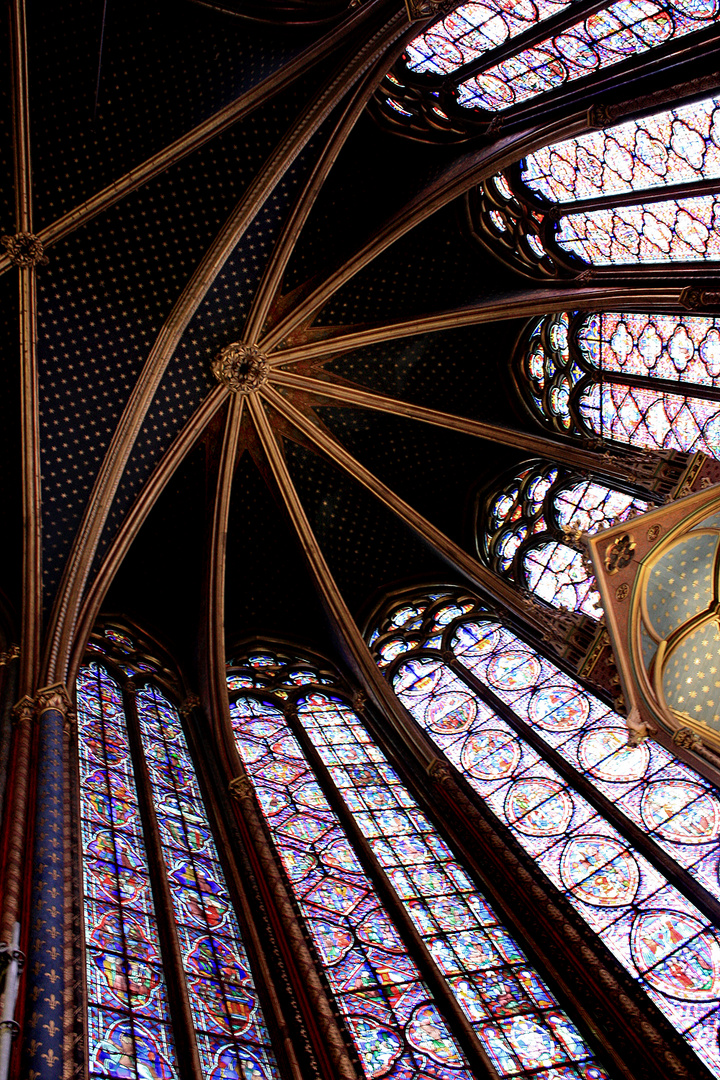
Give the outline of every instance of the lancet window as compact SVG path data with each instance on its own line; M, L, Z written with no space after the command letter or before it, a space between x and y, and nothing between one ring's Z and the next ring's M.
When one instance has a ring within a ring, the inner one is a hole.
M415 37L383 84L377 101L384 114L392 118L399 129L424 134L466 134L499 114L523 112L523 107L548 99L552 102L566 90L605 83L605 71L617 82L624 80L661 46L664 52L683 49L687 35L695 35L696 50L713 37L718 11L716 0L652 0L640 3L622 0L601 5L552 0L515 4L500 0L483 3L464 3Z
M581 551L568 542L568 536L577 531L591 533L648 510L651 503L630 493L611 488L595 479L583 478L548 462L531 461L526 463L482 500L478 507L477 540L480 555L494 570L553 606L582 612L596 619L603 614L594 578L585 565Z
M720 795L709 782L654 741L632 745L623 719L510 631L477 599L452 588L418 594L388 605L370 638L378 663L401 701L454 770L463 776L486 809L509 830L528 855L680 1033L715 1077L720 1075L720 940L714 926L720 890Z
M251 780L267 826L339 1010L353 1040L366 1077L473 1077L475 1043L457 1033L469 1022L478 1047L502 1077L532 1077L545 1068L579 1080L602 1080L606 1073L552 991L507 930L373 738L366 721L340 679L307 658L275 649L258 649L231 661L227 678L232 726L239 756Z
M166 687L171 674L154 656L149 658L125 629L111 626L95 634L77 681L77 704L89 1075L171 1080L193 1077L278 1080L279 1076L243 940L211 830L180 715ZM190 1013L191 1025L183 1024L182 1015Z
M703 453L717 458L720 452L720 318L683 314L574 313L564 312L535 321L523 335L516 354L518 383L530 410L547 425L557 431L641 446Z
M720 98L714 96L540 148L489 181L470 197L476 235L516 268L531 276L574 276L594 268L595 273L627 266L672 263L687 267L720 259L717 220L720 185Z

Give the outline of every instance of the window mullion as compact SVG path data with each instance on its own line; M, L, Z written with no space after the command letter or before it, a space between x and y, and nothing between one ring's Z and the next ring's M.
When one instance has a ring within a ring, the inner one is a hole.
M606 209L614 209L620 206L669 201L675 199L685 199L707 195L716 194L720 186L720 177L711 177L648 188L621 191L605 195L569 202L561 202L553 203L545 209L547 216L553 220L565 217Z
M368 843L297 715L296 709L291 706L285 711L286 719L307 758L313 772L331 807L338 817L349 841L360 863L392 918L404 944L433 994L436 1003L451 1031L462 1047L476 1075L491 1080L500 1080L497 1073L480 1043L471 1025L416 929L402 902Z
M155 812L149 775L143 749L134 686L127 683L123 689L123 702L126 719L129 749L135 776L137 796L148 860L148 867L154 902L177 1058L181 1080L204 1080L198 1051L179 941L177 933L171 893L162 850L159 827Z
M601 815L608 820L635 850L639 850L651 864L713 923L720 924L720 903L643 831L631 821L579 771L547 743L532 727L519 717L459 660L454 658L447 664L459 677L506 722Z
M444 79L444 86L454 86L471 78L486 69L509 58L524 49L529 48L546 39L571 27L580 20L608 6L609 0L577 0L565 10L547 19L538 22L514 37L508 39L500 45L485 52L473 60L449 73Z
M705 400L720 401L720 387L714 387L702 386L695 383L670 380L635 374L602 371L598 370L598 377L595 382L601 383L635 387L684 397L690 397Z

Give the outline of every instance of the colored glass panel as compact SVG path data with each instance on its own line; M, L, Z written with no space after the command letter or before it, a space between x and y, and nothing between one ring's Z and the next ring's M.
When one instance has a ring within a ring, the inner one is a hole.
M511 39L541 21L566 9L571 0L518 0L496 0L492 3L468 3L461 6L413 40L407 48L407 63L410 70L446 74L474 60L485 52Z
M581 611L598 620L603 613L599 594L596 589L594 576L588 572L583 563L581 553L563 543L552 541L538 545L526 552L523 558L523 564L528 586L532 592L554 606Z
M619 0L537 45L523 50L478 74L458 86L458 100L462 105L493 111L501 111L580 78L605 69L663 44L714 24L718 13L717 0Z
M371 848L389 878L421 938L444 975L501 1077L536 1077L538 1068L555 1069L564 1077L604 1078L606 1073L593 1062L590 1051L541 978L500 923L381 752L376 747L356 714L338 699L314 693L298 703L298 717ZM456 709L461 726L473 723L472 701L465 696ZM385 926L372 924L371 937L382 941Z
M557 519L561 528L572 526L586 532L591 533L628 519L636 514L645 512L650 508L650 504L625 493L614 490L602 484L587 479L557 493L554 500L554 506Z
M189 994L189 1001L204 1075L215 1080L270 1080L279 1077L241 936L218 856L178 713L155 686L147 686L138 691L136 699L143 744L159 827L164 862L168 877Z
M349 844L338 819L321 790L282 712L270 703L242 697L229 707L238 750L251 777L262 811L342 1015L354 1041L367 1076L404 1080L417 1077L440 1080L472 1080L468 1065L437 1010L417 968L411 960Z
M696 103L550 145L527 155L522 163L521 176L528 188L553 202L570 202L607 195L615 195L672 184L720 177L720 97Z
M586 570L579 552L554 538L563 529L578 528L589 533L648 509L648 503L590 480L572 482L572 478L558 482L559 469L545 462L521 470L490 503L485 531L480 539L486 557L494 569L520 580L535 594L556 607L580 610L594 618L599 618L603 611L593 575ZM401 637L394 646L396 655L409 646ZM524 544L520 571L517 566L517 553Z
M638 446L665 448L704 453L716 458L720 457L720 406L714 402L701 400L688 395L665 393L651 389L625 386L621 384L593 384L580 399L580 414L591 430L602 437Z
M589 314L572 328L580 362L571 354L568 312L547 317L534 325L528 340L524 374L528 383L529 396L538 412L565 431L574 426L569 406L572 397L584 432L632 445L703 452L716 458L720 453L720 407L715 403L692 396L692 382L705 386L720 386L720 319L687 315L624 314L614 312ZM600 381L603 371L675 380L689 385L677 394L654 389Z
M555 239L560 247L592 265L599 266L676 261L714 260L720 258L720 197L715 194L695 197L595 210L561 217Z
M589 316L577 331L578 345L587 363L593 367L609 373L640 375L716 387L720 386L720 319L714 317L682 315L601 313Z
M642 983L647 993L716 1076L720 1076L720 1052L718 1048L720 981L720 941L708 920L673 887L549 765L493 709L472 694L459 676L438 660L420 657L406 660L395 674L394 688L405 705L479 795L632 976ZM462 661L487 680L498 696L509 695L520 714L542 679L544 662L535 654L517 649L498 625L460 626L455 647ZM584 715L585 704L575 695L550 712L548 728L564 733ZM472 699L476 711L469 725L467 705L458 721L458 698ZM543 716L542 703L536 709Z
M77 682L77 708L80 775L80 802L84 881L84 905L88 999L89 1069L91 1076L124 1076L141 1080L175 1080L177 1068L152 895L120 688L102 667L91 663L80 671Z

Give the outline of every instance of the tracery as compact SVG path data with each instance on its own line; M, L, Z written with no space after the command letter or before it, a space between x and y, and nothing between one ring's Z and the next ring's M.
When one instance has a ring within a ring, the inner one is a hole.
M169 1080L179 1074L177 1041L166 981L168 932L177 936L187 984L179 990L187 997L202 1076L274 1080L279 1076L242 937L224 877L178 711L155 682L148 682L137 691L136 749L128 726L134 723L118 680L124 674L146 680L157 666L140 658L134 641L123 631L107 628L105 649L97 636L90 659L78 674L77 689L80 763L90 1076L128 1075L121 1070L135 1061L140 1074ZM169 928L156 905L159 876L169 884L174 920ZM145 837L150 828L159 832L163 866L149 863ZM146 775L153 812L137 794ZM114 651L120 662L112 675L102 652Z
M484 498L477 511L477 541L480 554L494 570L556 607L583 612L597 620L603 613L594 578L584 564L581 552L568 543L568 535L578 531L591 533L650 509L649 502L591 479L582 478L547 462L527 462Z
M521 393L533 413L557 431L607 439L638 446L704 453L717 458L720 446L720 402L716 401L720 363L720 320L714 317L683 314L574 313L565 312L534 321L524 334L516 352Z
M444 1024L386 903L379 897L377 881L358 848L353 829L362 835L393 895L436 963L436 978L451 989L500 1076L529 1077L539 1068L564 1068L563 1075L599 1080L606 1075L551 991L500 922L377 745L336 680L293 655L257 651L236 661L228 678L235 741L329 981L368 1076L469 1076L461 1053Z
M631 747L623 719L507 629L479 602L454 590L413 594L407 602L390 604L370 637L380 666L413 717L497 819L512 831L519 843L716 1075L720 1075L718 1036L720 1017L720 944L703 896L720 897L720 796L706 780L654 742ZM672 856L678 872L664 872L656 848Z
M715 27L718 9L716 0L644 0L640 3L617 0L600 8L554 0L513 5L501 0L490 3L465 3L424 31L408 45L405 54L385 80L379 98L395 112L412 120L423 113L421 102L424 96L436 117L425 111L426 129L429 134L435 122L439 131L462 131L464 113L466 127L528 104L582 80L581 86L612 68L664 46L665 50L688 35Z

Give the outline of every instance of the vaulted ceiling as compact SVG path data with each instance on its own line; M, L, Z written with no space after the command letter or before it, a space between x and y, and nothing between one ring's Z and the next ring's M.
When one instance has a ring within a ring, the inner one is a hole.
M333 641L295 530L285 512L266 449L272 437L344 600L357 619L392 582L424 577L458 577L423 538L336 460L331 463L293 410L470 555L473 493L528 453L489 437L422 422L401 410L369 408L344 390L357 388L474 421L530 431L533 425L514 404L507 367L522 321L507 307L530 286L468 239L463 229L462 193L513 155L512 146L479 140L451 148L411 142L380 129L365 102L414 28L398 0L371 0L352 8L317 2L312 23L289 26L250 19L215 5L184 0L30 1L27 5L27 76L33 231L44 242L47 264L37 266L37 441L25 418L25 451L36 453L41 471L41 643L35 683L66 678L76 644L101 609L124 612L157 633L190 664L209 608L223 604L227 638L256 632L294 637L333 653ZM17 611L32 591L32 558L23 560L23 483L27 513L28 465L21 452L22 348L18 271L0 257L3 391L0 395L3 587ZM231 342L257 343L271 364L268 396L251 399L230 393L213 378L210 362ZM1 233L18 232L14 199L24 167L13 156L11 39L2 38L4 105L0 113ZM418 321L442 311L461 312L423 333ZM490 306L496 314L489 322L466 314Z

